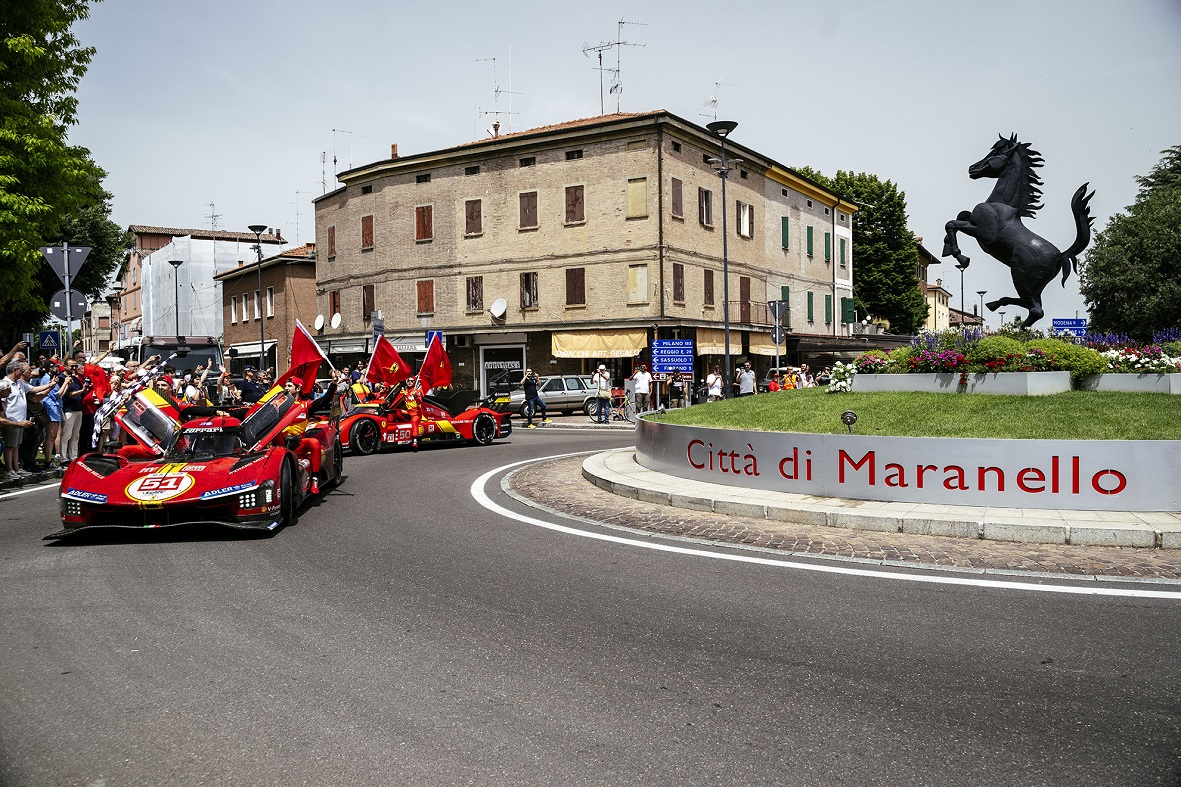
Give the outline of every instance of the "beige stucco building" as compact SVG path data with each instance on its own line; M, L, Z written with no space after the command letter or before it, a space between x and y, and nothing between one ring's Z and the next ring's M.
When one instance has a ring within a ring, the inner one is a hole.
M795 361L851 345L853 259L851 229L855 207L767 156L726 139L727 176L725 201L717 169L722 140L704 128L663 111L604 116L490 138L442 150L390 157L338 174L343 186L316 199L317 305L327 326L319 338L334 359L343 362L370 351L374 315L380 313L385 332L403 353L422 352L427 330L443 331L459 385L484 386L499 371L582 372L607 362L618 379L649 356L651 340L692 339L696 374L722 359L727 267L731 356L770 366L777 351ZM772 340L773 319L767 301L787 300L787 339L776 347Z

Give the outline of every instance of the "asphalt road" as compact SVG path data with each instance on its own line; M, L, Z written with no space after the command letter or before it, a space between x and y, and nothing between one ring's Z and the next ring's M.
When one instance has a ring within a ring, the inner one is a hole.
M490 513L471 498L470 486L485 470L534 457L625 445L631 434L546 429L515 433L507 444L345 458L346 482L325 500L302 510L298 523L266 539L219 531L131 533L53 543L39 540L59 528L53 489L0 499L0 592L4 627L0 647L0 785L376 785L421 784L1181 785L1181 602L922 584L780 568L655 551L548 530ZM504 496L496 476L486 488L495 502L535 517L548 516Z

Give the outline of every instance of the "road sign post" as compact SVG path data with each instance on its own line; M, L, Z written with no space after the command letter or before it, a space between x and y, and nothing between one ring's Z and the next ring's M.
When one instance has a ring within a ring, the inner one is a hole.
M1081 337L1086 333L1087 325L1087 320L1083 318L1075 318L1071 319L1061 318L1052 319L1052 330L1056 333L1060 333L1069 334L1076 337Z
M73 314L77 301L73 296L71 285L73 277L81 267L91 250L91 247L78 246L71 248L67 242L63 242L60 249L51 246L41 247L40 251L47 262L63 282L65 289L54 296L54 301L58 300L58 296L64 294L61 300L65 310L65 317L58 316L66 321L67 326L65 343L69 342L72 335L72 324ZM81 302L81 310L85 310L85 298Z

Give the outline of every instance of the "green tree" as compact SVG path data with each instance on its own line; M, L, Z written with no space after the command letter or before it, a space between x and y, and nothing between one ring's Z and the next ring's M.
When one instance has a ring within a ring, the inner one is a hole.
M1177 276L1175 266L1181 255L1181 145L1161 152L1163 157L1149 175L1135 178L1141 188L1134 203L1123 213L1116 213L1096 236L1080 265L1080 290L1087 305L1092 330L1121 333L1147 342L1154 331L1181 326L1181 277Z
M909 230L905 196L892 181L883 181L873 174L838 171L835 177L830 178L808 167L797 167L795 171L836 194L859 205L859 209L853 217L852 228L854 298L856 308L878 318L887 320L895 333L914 333L924 324L929 308L917 282L918 252L913 233Z
M75 90L96 50L81 45L71 32L74 23L89 16L89 0L22 0L6 4L0 19L0 309L8 318L0 329L9 333L5 340L38 324L48 312L47 297L62 286L40 256L39 247L67 240L77 243L109 238L109 197L101 185L106 173L94 163L87 149L67 143L67 131L77 121ZM95 248L78 281L79 289L92 296L99 295L118 260L111 250Z

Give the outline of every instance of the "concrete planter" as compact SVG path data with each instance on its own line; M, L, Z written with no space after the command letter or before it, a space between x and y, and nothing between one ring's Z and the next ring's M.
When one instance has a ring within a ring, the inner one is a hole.
M1065 371L1045 372L968 373L966 384L960 386L960 373L863 374L857 374L853 381L853 392L917 392L994 394L1028 396L1049 395L1071 391L1070 373Z
M1181 394L1181 373L1153 374L1110 373L1098 375L1091 375L1084 379L1080 387L1085 390L1139 393L1158 393Z

